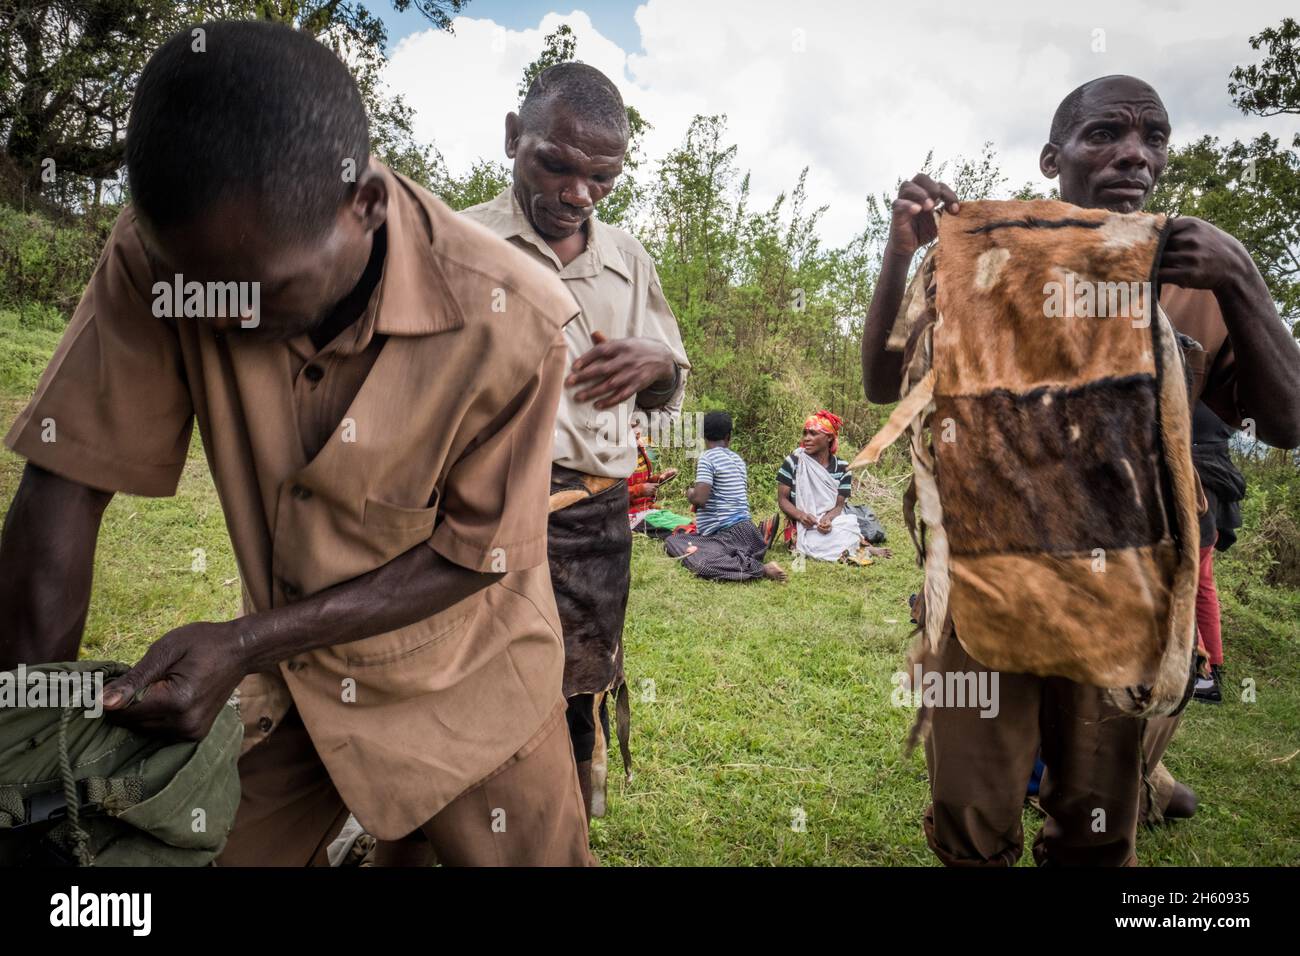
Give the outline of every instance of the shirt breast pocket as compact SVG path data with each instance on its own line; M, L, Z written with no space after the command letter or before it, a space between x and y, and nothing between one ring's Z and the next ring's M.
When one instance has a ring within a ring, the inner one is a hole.
M390 559L431 537L439 509L438 495L435 490L433 503L425 507L400 506L377 498L366 498L362 523L370 543L385 554Z

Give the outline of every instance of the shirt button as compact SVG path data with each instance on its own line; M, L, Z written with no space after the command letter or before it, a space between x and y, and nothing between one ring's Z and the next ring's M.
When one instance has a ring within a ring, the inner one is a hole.
M314 364L306 365L303 373L310 382L317 383L322 379L325 371L319 366Z
M307 500L312 496L312 492L307 488L299 484L294 484L291 489L291 495L298 500Z
M273 723L272 719L268 716L264 716L259 719L257 727L262 733L267 733L272 729Z

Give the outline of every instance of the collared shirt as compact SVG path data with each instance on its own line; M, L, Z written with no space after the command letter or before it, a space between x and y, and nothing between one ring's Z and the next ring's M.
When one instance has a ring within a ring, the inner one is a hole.
M240 700L248 746L262 740L295 704L338 791L370 832L395 839L416 828L514 754L547 719L561 693L563 646L545 558L553 420L566 363L562 327L578 310L564 285L517 250L455 213L418 186L379 167L388 187L384 271L363 317L318 351L306 334L284 343L218 333L202 321L154 317L154 283L173 281L144 248L131 207L122 211L86 292L34 396L5 439L11 449L42 467L94 488L155 496L174 494L196 418L241 573L246 613L279 607L379 568L421 542L462 567L505 573L502 579L438 614L393 632L305 652L241 683Z
M1238 428L1244 417L1237 398L1235 356L1226 325L1214 294L1211 290L1189 289L1163 283L1160 290L1159 305L1175 330L1195 340L1200 347L1199 351L1183 350L1191 381L1189 396L1191 407L1201 400L1226 422ZM926 254L908 286L886 345L886 350L902 352L912 328L926 308L925 268L938 246L936 242Z
M629 233L591 217L587 222L588 248L565 266L543 238L534 230L509 187L491 201L463 210L464 214L521 249L561 278L578 303L581 314L565 328L569 364L594 347L593 332L600 331L609 340L631 337L651 338L667 346L682 373L679 389L658 414L672 417L680 413L689 365L675 318L663 294L655 266L642 245ZM595 410L594 403L573 400L580 387L564 389L556 421L554 463L592 475L627 479L636 468L636 437L629 417L634 410L635 398L629 398L616 409Z

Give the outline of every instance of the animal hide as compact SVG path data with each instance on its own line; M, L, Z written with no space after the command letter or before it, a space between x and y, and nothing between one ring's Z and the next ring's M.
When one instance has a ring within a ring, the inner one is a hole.
M1156 273L1167 225L1166 216L1087 210L1053 201L961 203L960 215L940 216L938 245L922 266L923 307L913 303L900 405L852 466L874 463L887 445L908 431L914 470L914 503L924 528L914 535L926 569L921 656L937 650L950 614L957 638L973 657L995 670L1061 677L1109 689L1118 708L1136 717L1175 713L1185 700L1193 642L1198 553L1197 488L1191 463L1190 414L1181 353L1172 328L1157 303Z

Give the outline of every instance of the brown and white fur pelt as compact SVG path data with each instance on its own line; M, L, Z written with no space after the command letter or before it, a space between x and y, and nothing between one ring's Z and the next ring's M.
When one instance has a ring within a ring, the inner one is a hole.
M904 430L909 432L915 504L923 530L913 534L925 566L924 618L914 660L933 657L951 630L973 658L996 670L1060 677L1105 688L1121 712L1144 717L1173 713L1185 702L1194 640L1194 606L1198 564L1197 487L1190 455L1190 412L1181 354L1173 329L1154 301L1155 273L1166 228L1166 217L1080 209L1057 201L963 203L959 216L940 216L938 244L918 278L926 297L912 300L900 404L851 467L870 465ZM1126 317L1047 318L1043 308L1049 283L1063 281L1068 271L1083 281L1131 283L1144 289ZM932 424L955 431L955 440L936 444Z

